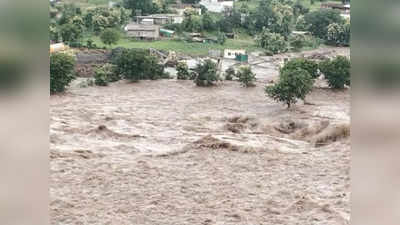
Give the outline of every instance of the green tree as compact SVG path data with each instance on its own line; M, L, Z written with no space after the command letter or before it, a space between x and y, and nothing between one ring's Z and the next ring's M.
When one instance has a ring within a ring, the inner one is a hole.
M71 23L73 18L78 15L81 15L81 9L74 4L73 3L71 4L63 4L58 11L62 12L62 14L59 20L58 19L58 24L61 25Z
M160 65L157 58L150 55L147 50L137 49L120 49L118 53L114 52L115 56L112 56L112 61L116 66L116 72L124 78L134 82L145 79L150 79L154 80L162 77L164 73L164 66Z
M297 69L298 68L302 69L306 71L310 74L313 79L315 79L319 77L318 69L319 69L318 63L314 62L314 61L303 58L295 58L285 63L285 65L280 69L281 73L283 73L285 71L292 71Z
M119 41L120 37L120 35L118 31L114 29L108 28L103 31L100 36L101 41L106 45L109 45L111 48L111 45L115 44Z
M298 0L294 3L293 8L293 14L296 16L303 15L309 12L309 8L305 7L303 3L299 0Z
M80 27L70 23L69 23L61 26L60 30L60 34L64 42L69 43L77 42L82 36L82 30Z
M89 8L86 12L83 18L83 22L86 28L90 31L96 31L94 32L99 33L107 28L112 28L119 29L128 23L132 11L126 9L122 7L118 8L112 8L110 9L106 7L96 7L94 8Z
M60 37L59 31L58 27L54 24L50 24L49 28L50 38L51 41L58 42Z
M256 37L256 41L260 47L265 49L266 50L268 54L275 54L287 51L287 45L285 40L284 37L277 33L272 33L267 29L264 28L262 32Z
M313 84L313 80L310 74L305 70L298 68L294 70L287 70L283 71L280 75L279 81L274 85L265 87L265 91L268 96L279 102L284 102L287 106L289 108L296 103L298 99L304 100L307 94L311 92Z
M322 61L319 65L319 69L324 75L330 87L336 89L343 89L346 85L350 86L350 72L351 64L349 59L343 56L337 56L335 59Z
M214 84L214 82L219 80L219 78L217 74L217 65L212 61L208 59L202 63L198 64L194 70L196 74L194 81L195 82L197 86L210 86Z
M95 71L95 75L94 76L95 80L95 84L99 86L107 86L109 82L115 82L120 80L121 78L119 74L117 72L116 74L116 69L114 65L106 63Z
M232 80L235 75L236 77L236 73L234 68L233 67L229 67L225 72L225 80Z
M310 12L310 13L306 14L304 18L306 22L308 25L308 31L309 31L315 36L322 39L327 40L328 28L329 24L335 23L342 24L344 23L344 19L341 16L339 11L330 9L320 9L320 10Z
M261 1L256 9L250 13L249 17L246 21L244 25L250 33L254 34L261 31L265 28L267 28L273 33L278 33L286 38L291 33L291 29L294 18L293 11L292 7L288 3L290 2L269 0L264 0L266 1Z
M254 74L249 66L243 66L241 67L240 67L236 75L238 77L238 81L241 82L244 87L248 87L256 85L254 83L256 79L256 78L255 74Z
M206 13L202 15L202 22L204 30L211 31L215 30L216 26L215 22L212 17L211 17L209 13Z
M51 94L61 92L63 92L65 89L74 78L75 80L75 75L73 74L75 62L75 59L71 56L66 54L60 53L55 53L50 55L50 92Z
M270 0L266 1L260 1L260 2L256 9L250 13L249 19L247 20L246 27L251 33L256 33L254 32L262 31L264 27L269 27L270 24L275 24L276 22L276 16L273 10Z
M278 3L274 3L273 6L273 10L275 19L275 23L274 23L269 26L270 30L274 32L274 33L278 33L285 37L285 39L289 36L292 31L292 24L294 19L293 10L291 6L286 4Z
M183 21L182 24L183 29L188 32L201 32L203 29L202 17L198 15L195 14L194 11L190 10L186 10L188 11L185 11L185 16Z
M349 23L343 24L333 23L328 26L327 37L327 43L331 45L342 46L348 46L350 43L350 25Z
M152 0L123 0L123 4L124 8L132 10L132 16L136 16L136 10L141 10L142 15L144 15L156 13L158 12L159 8L155 2L154 4Z
M94 79L95 77L94 83L99 86L108 86L108 82L109 83L107 75L105 71L100 68L95 71Z
M185 80L190 79L190 76L189 69L186 63L184 62L179 62L177 65L176 70L177 68L177 79L181 80Z

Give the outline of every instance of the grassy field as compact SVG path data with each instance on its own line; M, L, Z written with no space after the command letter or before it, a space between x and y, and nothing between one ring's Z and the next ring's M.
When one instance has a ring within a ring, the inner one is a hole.
M112 46L112 48L118 47L133 48L145 48L143 49L152 48L162 50L169 50L188 55L193 56L204 56L208 55L209 50L213 49L217 49L222 50L226 48L237 49L245 49L250 52L259 49L253 40L249 38L243 39L227 39L226 43L223 45L207 43L194 43L182 41L172 40L145 41L140 41L124 38L119 41L118 44ZM105 46L98 37L93 37L92 39L96 45L101 47Z
M94 6L108 6L108 4L109 0L62 0L62 2L69 3L73 3L83 8ZM113 2L122 2L122 0L113 0Z

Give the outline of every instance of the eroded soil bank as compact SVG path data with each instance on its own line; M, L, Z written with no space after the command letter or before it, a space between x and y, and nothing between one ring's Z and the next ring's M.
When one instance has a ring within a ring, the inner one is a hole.
M325 225L348 224L350 215L349 198L349 174L350 146L347 133L350 121L350 96L348 90L335 92L320 85L307 98L308 104L299 103L290 110L266 97L263 89L267 81L260 78L255 88L243 88L235 81L225 82L211 88L198 88L190 81L163 80L134 83L119 82L106 87L72 88L66 94L50 97L51 185L51 224L138 224L142 225L221 224L243 225L274 224L316 224Z

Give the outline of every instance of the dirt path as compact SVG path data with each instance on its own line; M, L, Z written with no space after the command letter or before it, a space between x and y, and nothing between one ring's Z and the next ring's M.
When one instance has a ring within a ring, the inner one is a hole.
M145 81L133 84L122 82L106 87L75 88L64 95L51 97L51 137L51 224L138 224L142 225L209 224L239 225L266 224L349 224L349 140L342 140L321 148L316 148L309 142L316 134L309 131L323 123L328 124L326 130L336 124L349 123L349 96L347 92L333 92L327 89L315 89L308 100L316 105L304 105L300 103L295 109L288 111L281 105L265 97L262 84L254 88L242 88L237 82L228 82L212 88L199 88L189 81L161 80L157 81ZM293 124L286 133L285 124Z

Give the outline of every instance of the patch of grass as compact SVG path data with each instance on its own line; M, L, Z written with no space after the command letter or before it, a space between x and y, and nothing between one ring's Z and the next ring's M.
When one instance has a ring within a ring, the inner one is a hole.
M145 41L133 40L126 38L122 38L117 44L112 46L112 48L118 47L131 48L140 48L145 49L152 48L160 50L174 51L180 53L192 56L207 56L210 49L214 49L213 50L217 49L222 50L226 48L237 49L245 49L249 52L259 50L259 47L257 47L253 39L227 39L224 45L215 44L211 43L194 43L182 41L172 40ZM97 46L102 47L107 47L102 43L98 37L92 37L92 39Z
M108 6L108 4L109 0L63 0L63 2L68 3L73 3L80 7L85 8L95 6ZM112 1L117 3L122 2L122 0L114 0Z

